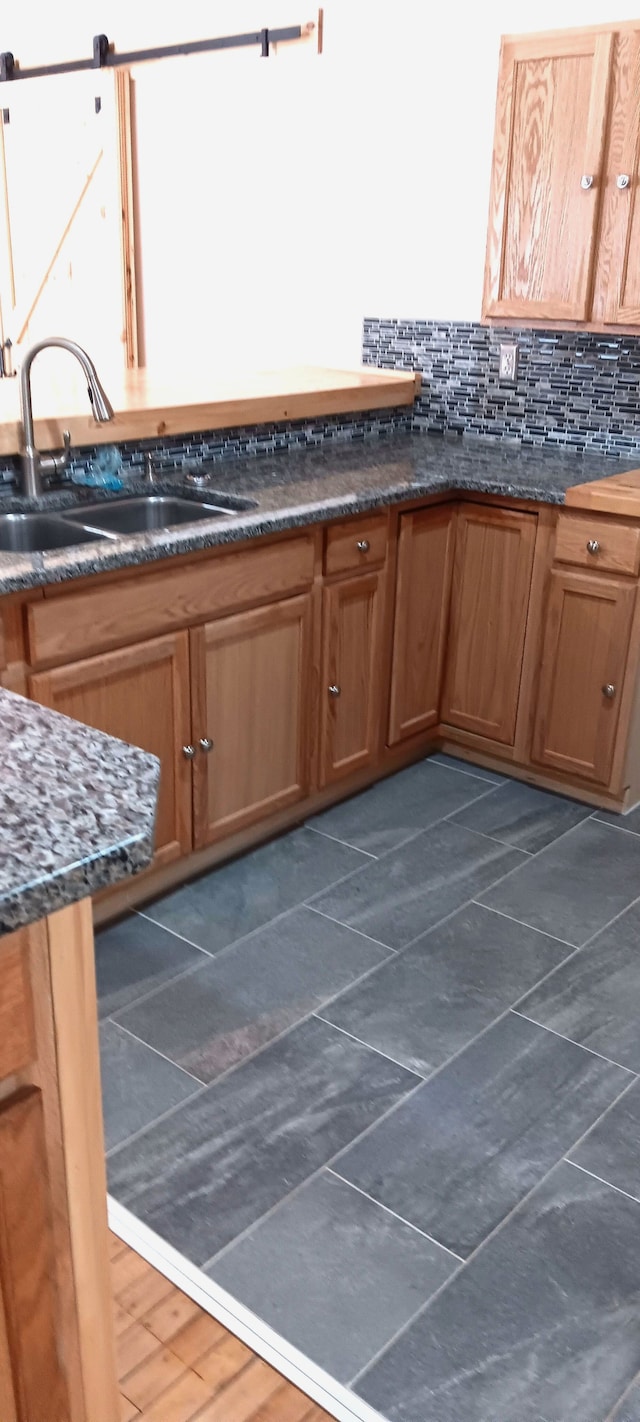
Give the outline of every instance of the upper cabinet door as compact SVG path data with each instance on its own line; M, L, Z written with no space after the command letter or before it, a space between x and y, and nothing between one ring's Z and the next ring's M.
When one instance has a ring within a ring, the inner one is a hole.
M579 321L589 319L601 188L613 41L613 33L576 33L529 37L503 42L498 91L483 311L485 317Z
M640 129L640 28L619 33L615 37L611 107L602 195L602 207L592 317L596 323L640 325L640 205L638 201Z

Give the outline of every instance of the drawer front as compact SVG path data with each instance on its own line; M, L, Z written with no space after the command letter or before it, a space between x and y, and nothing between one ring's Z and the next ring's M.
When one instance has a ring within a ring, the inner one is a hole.
M561 514L557 524L555 555L556 561L572 564L589 570L637 576L640 569L640 528L606 519L601 516Z
M329 527L326 534L324 569L326 575L358 572L382 565L386 557L388 538L388 516L385 512L365 518L352 519Z
M2 986L0 994L0 1081L27 1066L35 1057L35 1047L30 986L28 968L26 932L19 931L0 942L0 979Z
M152 573L107 583L75 593L48 597L29 608L29 652L31 664L73 661L91 652L106 650L248 607L306 590L313 582L315 538L310 534L247 550L237 549L173 569L169 561Z

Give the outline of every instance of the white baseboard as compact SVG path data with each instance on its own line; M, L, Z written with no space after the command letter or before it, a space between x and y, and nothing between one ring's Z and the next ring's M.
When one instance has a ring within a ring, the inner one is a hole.
M289 1381L304 1392L339 1422L385 1422L381 1415L295 1348L228 1293L113 1198L108 1196L108 1217L111 1230L206 1311L225 1326L258 1355L275 1368Z

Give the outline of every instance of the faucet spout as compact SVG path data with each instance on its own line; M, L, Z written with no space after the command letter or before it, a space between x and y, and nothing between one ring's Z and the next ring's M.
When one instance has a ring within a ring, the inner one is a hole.
M21 458L23 492L29 497L38 497L43 491L43 475L59 472L68 460L68 446L66 456L42 456L35 447L31 387L31 367L36 356L43 350L50 347L62 348L75 356L83 369L87 382L89 398L96 421L103 424L113 418L113 409L101 383L94 365L86 351L75 342L63 337L50 337L37 342L25 353L20 372L21 413L24 438L24 448Z

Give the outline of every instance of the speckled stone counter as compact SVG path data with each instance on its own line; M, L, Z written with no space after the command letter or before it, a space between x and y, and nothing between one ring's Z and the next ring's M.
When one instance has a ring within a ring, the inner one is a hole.
M151 860L159 771L157 758L0 688L0 936L43 917L145 867Z
M0 554L0 594L125 567L368 510L432 494L467 491L562 505L567 489L637 465L594 454L583 455L519 447L487 441L449 440L420 433L341 446L325 444L313 452L276 454L265 458L207 464L207 485L196 491L186 483L187 467L162 471L154 492L188 493L189 498L206 502L215 490L251 499L252 507L240 514L216 516L196 524L81 545L56 552L32 554ZM0 497L0 512L38 507L61 511L97 501L97 492L71 488L47 494L44 499L32 504L10 492ZM148 487L132 481L123 493L150 492Z

